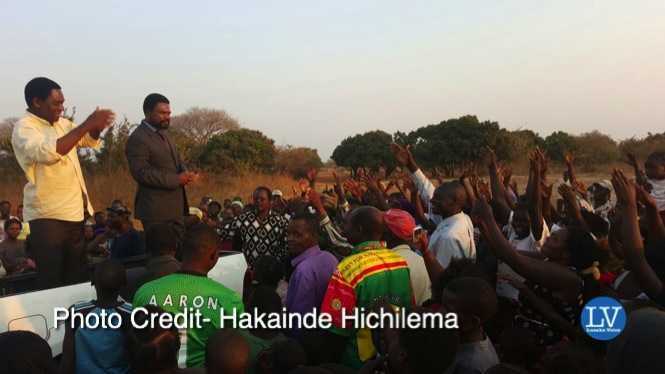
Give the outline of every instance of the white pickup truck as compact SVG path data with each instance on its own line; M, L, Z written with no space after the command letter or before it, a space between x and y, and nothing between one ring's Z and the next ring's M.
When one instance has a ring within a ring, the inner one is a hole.
M65 331L64 326L54 326L54 307L68 307L79 301L87 301L95 299L95 291L90 282L67 286L39 291L28 292L0 297L0 333L15 330L26 330L34 332L46 340L51 347L54 356L60 355L62 351L62 345ZM208 276L242 295L243 285L243 280L247 265L243 255L237 252L220 253L220 257L215 267L209 272Z

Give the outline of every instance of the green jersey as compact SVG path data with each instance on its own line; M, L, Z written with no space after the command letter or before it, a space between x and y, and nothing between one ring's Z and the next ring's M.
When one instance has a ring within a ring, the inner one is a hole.
M201 315L198 328L192 324L188 324L188 329L181 330L181 344L180 355L186 354L186 367L204 367L205 351L207 340L215 331L221 327L221 314L232 315L235 309L237 316L244 312L243 301L237 293L221 284L203 275L178 272L147 283L140 288L135 294L133 303L137 308L149 304L158 306L170 313L181 313L186 311L191 315L198 311Z

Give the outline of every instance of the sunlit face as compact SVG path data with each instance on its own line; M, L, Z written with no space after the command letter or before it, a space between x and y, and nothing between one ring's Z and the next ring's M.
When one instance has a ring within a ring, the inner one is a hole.
M64 105L65 99L61 89L53 89L45 100L37 98L33 99L31 108L38 116L47 120L48 122L53 123L57 122L60 118L64 111Z
M259 213L264 213L268 212L271 208L271 200L266 190L261 189L256 191L253 196L254 205L255 205Z
M451 198L450 194L446 194L442 193L438 190L436 190L430 201L432 208L432 213L444 217L452 216L455 212L456 208L455 200Z
M166 103L158 103L151 112L147 113L147 121L152 125L158 127L162 129L166 129L170 126L170 121L171 111L170 104Z
M305 221L301 219L294 219L289 224L287 230L288 251L291 256L297 256L307 249L315 245L316 244L316 240L310 232Z

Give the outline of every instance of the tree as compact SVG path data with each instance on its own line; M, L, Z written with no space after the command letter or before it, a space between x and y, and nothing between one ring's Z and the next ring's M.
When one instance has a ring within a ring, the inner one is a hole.
M575 137L575 146L576 150L575 154L576 162L582 167L588 170L593 170L598 165L605 165L616 161L621 157L617 143L611 137L596 130L594 131Z
M346 138L335 148L331 157L338 166L351 168L352 172L358 168L365 167L371 170L376 171L383 167L389 170L395 169L395 161L389 148L393 137L389 134L380 130L376 130Z
M240 128L238 121L223 110L195 107L188 109L185 113L172 117L171 124L172 129L183 134L197 144L201 145L207 143L213 136L218 135L231 130L236 130Z
M643 138L634 138L627 139L619 143L619 148L622 154L630 153L634 154L639 160L644 161L648 156L650 154L657 151L661 151L665 150L665 132L655 134L649 133Z
M251 170L272 171L275 163L276 148L275 150L274 140L267 137L259 131L246 129L241 129L237 130L231 130L221 134L212 136L204 147L198 159L200 166L211 171L228 171L241 172Z
M87 167L99 172L103 172L109 174L114 171L119 170L128 170L128 165L125 154L125 147L131 131L137 125L131 125L125 117L123 121L106 130L102 138L102 146L99 152L94 156L95 160L93 163L86 163Z
M19 175L23 172L16 159L11 142L11 140L13 129L19 119L14 117L4 119L0 123L0 173L9 176L9 175L14 176Z
M304 178L309 170L313 168L316 169L322 168L323 164L316 149L301 147L286 146L278 148L276 156L275 165L276 170L280 172L289 174L296 178Z
M563 131L556 131L545 138L545 149L548 156L553 160L563 162L566 153L577 151L577 144L573 136Z

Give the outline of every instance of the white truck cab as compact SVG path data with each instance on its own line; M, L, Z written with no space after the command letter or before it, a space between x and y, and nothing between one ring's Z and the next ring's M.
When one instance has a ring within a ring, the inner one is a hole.
M47 341L51 347L54 357L61 354L65 330L64 325L54 326L54 311L57 306L67 308L78 302L93 300L96 296L94 287L88 282L50 289L22 293L4 296L0 296L0 333L7 331L20 330L31 331L39 335ZM237 252L220 252L220 257L215 267L208 273L208 277L217 281L242 295L244 276L247 266L244 256Z

